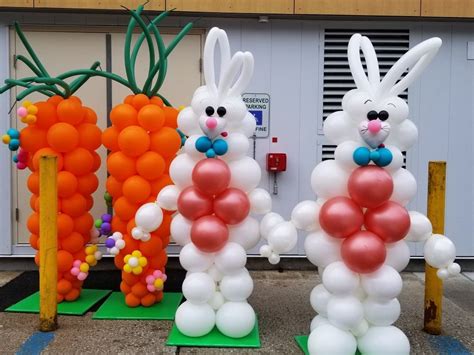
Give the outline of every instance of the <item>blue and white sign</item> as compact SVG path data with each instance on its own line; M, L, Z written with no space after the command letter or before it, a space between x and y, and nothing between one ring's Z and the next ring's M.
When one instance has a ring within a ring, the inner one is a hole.
M250 113L255 117L256 123L256 138L265 138L269 136L269 129L270 107L270 95L263 93L244 93L242 96L243 100L247 107Z

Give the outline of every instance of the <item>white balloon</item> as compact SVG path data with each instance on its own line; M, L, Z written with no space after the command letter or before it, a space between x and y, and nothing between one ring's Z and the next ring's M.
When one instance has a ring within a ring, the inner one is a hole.
M357 337L363 336L368 330L369 328L369 324L364 318L360 324L350 330L353 335Z
M272 200L270 194L265 190L261 188L256 188L249 193L248 196L250 203L250 212L257 214L265 214L270 212L272 207Z
M407 244L403 239L399 241L394 243L386 243L386 249L387 253L386 255L385 264L392 267L399 272L403 271L408 264L410 260L410 250Z
M341 256L340 252L341 246L341 240L329 236L322 231L318 231L308 235L305 240L304 244L304 248L308 259L311 263L319 267L325 267L330 264L337 261L341 260Z
M244 119L242 120L241 125L241 129L243 134L247 137L251 137L254 135L256 127L256 120L254 116L250 113L248 111Z
M195 304L200 304L207 303L213 296L215 292L216 286L214 281L207 273L199 272L194 273L190 273L184 280L182 286L182 291L185 298Z
M295 227L307 231L313 231L320 228L319 221L319 211L321 206L315 201L306 200L297 204L294 208L291 215L291 220Z
M354 162L353 155L355 150L360 147L360 143L353 141L345 141L337 146L334 157L335 160L341 167L350 172L354 169L360 167Z
M185 142L184 149L184 153L188 155L194 159L199 159L204 157L203 153L197 150L195 145L197 140L201 137L202 137L202 132L199 134L193 135L188 137Z
M241 245L245 250L249 250L257 245L260 239L259 222L255 218L248 216L241 223L234 225L228 225L229 233L229 241L234 242Z
M220 284L220 289L225 299L231 301L244 301L252 294L253 288L253 281L250 275L246 269L242 269L241 271L235 274L231 275L224 276Z
M391 163L385 168L391 172L395 172L396 171L402 167L404 162L404 157L401 151L397 147L393 146L387 146L386 144L386 148L389 149L392 154L392 159Z
M311 175L311 185L314 192L318 197L329 198L337 196L348 196L347 184L349 175L349 173L338 165L334 160L327 160L318 164L314 169Z
M283 217L276 213L272 212L270 212L263 217L260 223L260 233L262 237L266 239L270 230L278 224L284 222L284 221Z
M423 214L416 211L409 211L410 221L410 228L408 233L405 238L406 241L420 242L424 241L429 238L432 234L432 226L430 220Z
M239 271L246 265L247 256L245 251L242 246L238 244L233 242L229 242L218 252L216 253L215 260L215 264L218 270L225 275L233 274Z
M189 243L182 248L179 257L180 263L185 270L192 272L203 272L207 270L211 267L214 258L214 254L206 253L199 250L193 243Z
M345 141L355 140L354 137L357 132L357 124L350 120L347 114L343 111L338 111L329 115L324 122L323 129L325 137L333 144L339 144Z
M192 159L189 155L185 154L178 154L173 160L170 165L169 172L171 178L177 187L182 190L184 188L192 185L192 172L196 164L196 160Z
M170 230L171 238L179 245L183 246L191 242L190 235L190 231L192 226L192 222L180 214L178 212L171 220Z
M215 312L209 304L195 304L188 301L186 301L178 307L175 316L175 323L180 332L187 336L194 337L199 337L205 335L211 331L215 325L216 319Z
M169 185L162 188L158 195L157 200L158 205L162 208L169 211L173 211L177 210L177 203L180 192L180 191L176 185Z
M146 203L140 207L137 211L135 215L135 219L136 225L146 232L151 232L157 229L161 224L163 220L163 213L160 207L155 203Z
M399 329L393 326L388 326L386 327L370 327L366 334L358 339L358 348L361 353L365 355L378 355L382 354L387 355L410 355L410 344L405 334Z
M355 290L353 294L361 301L365 300L367 297L367 295L361 285L359 283L359 285L356 290Z
M456 256L456 250L454 245L450 239L442 235L438 234L434 234L427 240L424 246L424 253L426 262L431 266L435 268L445 268L449 266L454 260Z
M207 271L207 272L214 281L217 282L221 281L223 277L223 274L217 269L215 265L212 265Z
M341 329L346 330L350 330L357 327L363 320L364 314L362 303L355 297L351 295L338 296L334 295L329 298L327 305L327 317L331 324L336 326Z
M246 302L225 302L216 313L216 325L220 332L229 337L236 338L240 338L249 334L252 330L254 328L256 319L255 312L251 306Z
M392 125L392 131L387 140L387 144L397 146L400 150L405 151L409 149L417 141L418 137L418 131L416 126L410 119L405 119L399 124Z
M367 321L373 325L378 326L388 326L392 324L399 318L401 309L399 301L395 298L387 301L379 302L371 298L367 298L363 304L364 310L364 314Z
M323 325L330 324L328 320L324 317L321 315L316 315L312 320L310 326L310 332L311 332L319 326Z
M217 291L216 291L210 301L208 302L211 307L215 310L218 310L225 302L225 301L224 297L221 292Z
M344 262L337 261L329 265L325 268L322 276L322 280L325 287L331 294L342 295L349 295L355 291L359 284L359 275L348 269Z
M322 324L314 329L310 334L308 341L308 349L310 354L321 354L342 355L355 354L357 347L357 343L355 337L350 332L342 330L330 324Z
M243 190L244 192L248 192L256 188L260 182L261 176L261 171L260 167L257 162L253 159L249 157L242 157L244 158L229 162L228 166L231 172L231 176L230 187L234 187Z
M241 133L235 132L237 133L229 133L225 140L228 145L228 151L223 157L224 160L229 161L240 159L247 155L249 148L249 141L248 137Z
M390 200L397 202L402 205L406 205L416 194L417 186L416 181L412 174L406 169L400 168L392 174L392 176L394 187L392 195Z
M198 120L197 116L194 113L191 107L187 107L179 112L177 120L178 127L185 135L190 136L196 134L202 133L199 127Z
M322 284L320 284L313 288L311 292L310 297L310 302L313 309L319 314L325 317L327 317L327 306L328 302L331 297L331 295Z
M361 274L361 280L362 286L369 297L371 297L379 302L391 300L399 295L402 289L402 279L398 272L393 268L383 264L379 269L372 273L368 274Z
M285 253L291 251L295 246L297 242L297 232L295 226L290 222L282 222L271 229L267 236L268 243L274 252L278 254Z

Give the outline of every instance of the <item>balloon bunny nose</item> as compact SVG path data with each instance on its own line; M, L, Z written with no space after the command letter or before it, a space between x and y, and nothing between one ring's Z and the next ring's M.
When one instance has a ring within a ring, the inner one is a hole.
M211 128L211 130L216 128L217 124L217 120L215 118L211 117L209 117L206 121L206 125L210 130Z
M378 120L373 120L368 123L368 128L369 132L373 134L377 134L381 129L381 122Z

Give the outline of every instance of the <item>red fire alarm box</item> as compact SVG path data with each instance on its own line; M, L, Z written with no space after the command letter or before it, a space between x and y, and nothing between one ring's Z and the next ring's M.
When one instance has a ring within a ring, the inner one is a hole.
M287 157L285 153L268 153L267 156L267 170L273 172L281 172L286 171L287 159Z

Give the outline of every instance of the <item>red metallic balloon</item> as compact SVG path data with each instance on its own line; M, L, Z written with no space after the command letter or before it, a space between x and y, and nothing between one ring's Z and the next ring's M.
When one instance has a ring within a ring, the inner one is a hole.
M392 201L389 201L374 209L368 209L365 214L365 225L366 229L376 234L387 243L394 243L404 238L407 234L410 228L410 218L408 212L404 207L397 203Z
M370 208L374 208L388 201L393 191L393 181L391 176L385 169L372 165L356 168L350 176L348 182L348 190L352 199L362 207Z
M219 159L203 159L197 163L192 172L192 179L196 187L205 194L209 196L213 196L222 193L228 186L230 182L231 176L230 170L227 164L223 161Z
M228 227L218 217L211 215L209 216L204 216L193 222L191 229L191 240L199 250L206 252L215 252L223 248L228 241L229 235Z
M374 272L384 263L386 256L386 250L384 242L375 234L369 231L359 231L344 240L341 246L341 255L344 262L352 271L363 274Z
M360 230L364 222L364 218L362 210L352 199L345 197L337 197L330 199L324 203L320 210L319 217L319 222L323 230L331 236L337 238L345 238Z
M179 212L186 218L191 220L195 220L203 216L208 215L213 213L212 199L207 196L194 187L192 186L184 189L179 195L177 204Z
M238 189L234 188L229 188L215 198L214 203L214 214L227 224L233 225L241 222L248 216L250 209L250 203L248 198L246 194L242 191Z

